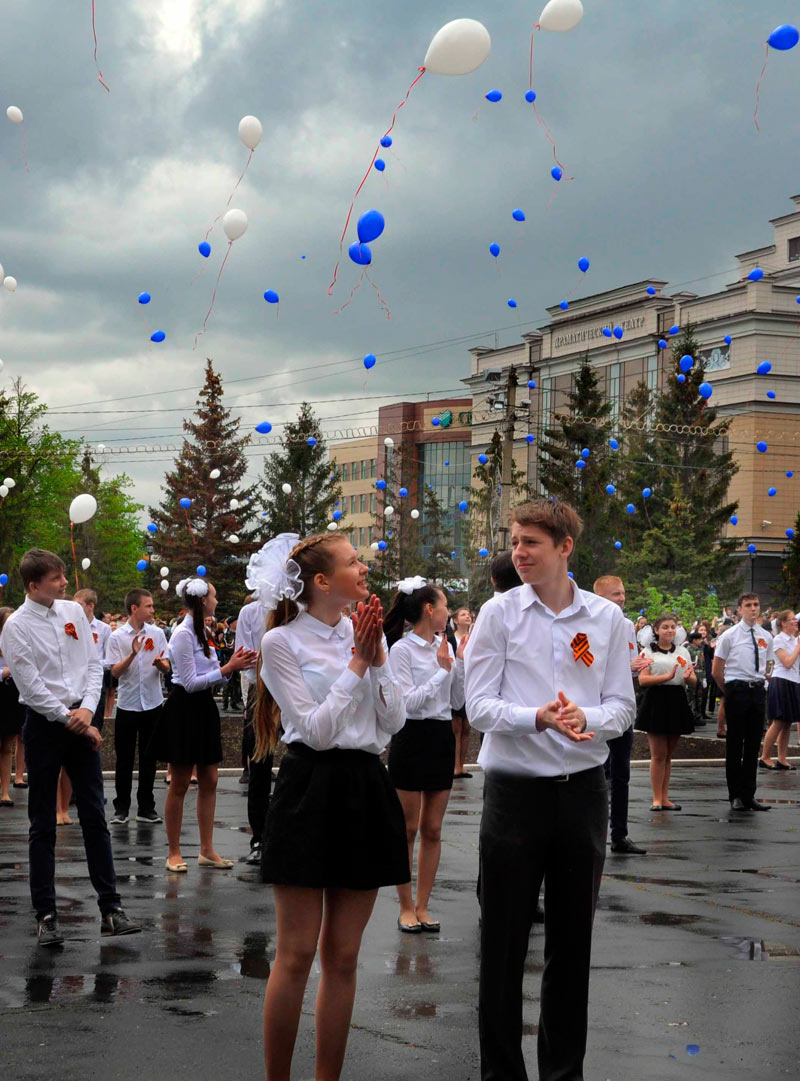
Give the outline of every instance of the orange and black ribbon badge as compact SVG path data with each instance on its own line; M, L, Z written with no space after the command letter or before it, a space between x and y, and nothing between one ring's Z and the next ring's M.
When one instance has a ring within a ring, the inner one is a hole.
M571 643L575 662L581 661L588 667L592 666L594 659L593 655L590 651L588 636L581 632L574 637Z
M69 622L64 625L64 630L67 635L73 639L78 640L78 636L74 623Z
M154 642L152 638L147 638L144 647L145 651L154 651Z
M93 639L95 644L98 644L99 640L99 636L97 632L93 632Z

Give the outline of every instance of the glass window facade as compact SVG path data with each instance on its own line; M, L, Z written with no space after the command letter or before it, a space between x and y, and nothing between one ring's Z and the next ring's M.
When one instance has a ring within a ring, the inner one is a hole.
M366 513L367 507L367 498L365 492L360 495L360 502L359 509L360 513Z
M341 467L341 479L344 483L349 480L349 463L343 463Z
M417 444L419 505L423 529L425 525L425 512L424 495L430 484L444 511L444 520L447 537L446 544L457 550L462 558L463 542L463 525L464 517L458 509L458 504L461 500L468 499L471 482L471 444L466 441L450 441Z

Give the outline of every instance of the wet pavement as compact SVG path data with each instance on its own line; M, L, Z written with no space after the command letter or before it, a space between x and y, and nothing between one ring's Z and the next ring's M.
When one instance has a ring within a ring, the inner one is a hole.
M797 1008L800 985L800 773L759 776L759 795L773 806L770 814L732 815L724 798L724 770L712 766L676 769L672 795L685 809L676 814L651 814L646 768L633 769L630 836L648 848L647 857L608 856L595 931L586 1081L685 1078L760 1081L797 1076ZM123 905L146 927L143 935L102 941L78 826L59 828L57 882L62 928L69 938L63 950L45 951L35 945L27 884L25 793L16 791L17 807L0 815L0 1042L5 1081L58 1077L58 1081L171 1081L178 1078L262 1078L261 1005L274 947L275 924L271 893L242 861L230 873L198 869L192 858L199 850L192 794L187 799L184 853L191 867L187 876L166 875L164 826L112 827ZM466 1081L479 1078L477 1036L478 911L474 893L482 780L457 781L444 823L442 865L431 908L443 924L440 936L400 936L392 890L382 890L362 948L357 1001L345 1070L345 1079L413 1078L419 1081ZM242 860L248 851L244 790L232 776L221 779L215 840L221 854ZM533 1080L543 929L534 926L524 989L526 1059ZM307 994L292 1077L313 1079L313 1001L319 972L315 965ZM162 811L165 788L159 784L158 805Z

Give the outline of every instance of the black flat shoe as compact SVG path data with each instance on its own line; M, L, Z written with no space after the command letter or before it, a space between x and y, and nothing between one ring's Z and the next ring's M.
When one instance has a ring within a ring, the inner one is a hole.
M439 933L441 929L440 922L438 921L434 921L428 922L420 921L420 926L422 931L430 933Z
M664 810L664 807L661 805L657 805L653 804L655 805L651 805L650 810L652 812L660 812Z
M411 934L421 934L423 927L422 923L417 922L416 924L408 925L402 923L398 916L397 923L397 927L402 933Z
M670 805L663 805L661 809L664 811L678 811L682 810L682 805L678 804L674 804Z
M776 761L772 768L776 770L783 771L796 771L797 767L793 766L795 765L781 763L780 761Z
M779 767L771 763L759 758L758 763L758 769L762 770L766 770L773 771L778 768L784 768L783 766Z
M20 789L28 789L28 783L23 781L19 782L14 781L12 786L13 788Z

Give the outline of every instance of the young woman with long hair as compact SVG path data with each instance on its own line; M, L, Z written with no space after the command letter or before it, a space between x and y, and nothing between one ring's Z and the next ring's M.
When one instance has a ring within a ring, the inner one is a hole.
M638 710L634 728L647 733L650 750L650 777L653 796L652 811L676 811L682 808L670 800L668 794L672 757L680 737L693 731L694 724L686 690L687 685L694 687L698 680L686 645L675 646L675 638L678 627L677 618L672 613L659 616L653 623L654 637L643 653L653 658L650 668L639 673L639 684L644 692Z
M776 661L769 685L767 699L767 715L771 723L765 735L762 753L759 759L759 769L793 771L797 768L788 761L788 748L792 724L800 722L800 639L798 635L798 621L794 612L788 609L778 613L776 617L776 633L773 643ZM778 751L777 761L773 763L772 753L777 741Z
M181 854L180 839L185 797L195 765L197 772L197 813L200 835L199 866L230 870L234 862L219 856L213 845L213 830L219 762L223 759L219 711L213 697L213 688L234 674L255 664L256 652L242 648L221 668L206 626L206 617L213 616L218 602L215 587L203 577L181 580L176 591L184 603L187 614L169 640L169 658L172 668L172 689L164 705L155 739L157 757L170 765L170 784L164 814L169 847L166 866L169 872L184 873L189 869Z
M428 907L441 853L441 827L452 787L455 758L455 738L452 725L452 709L464 703L464 675L463 654L468 638L464 636L454 654L445 634L449 611L444 591L418 577L399 583L398 594L384 621L392 669L404 695L407 723L391 741L389 756L389 776L398 793L405 817L409 864L413 866L413 850L418 831L420 836L415 902L410 882L397 887L400 906L398 929L404 933L439 932L440 922L431 918ZM411 624L412 631L403 638L404 625Z
M21 733L25 717L25 707L19 703L19 693L0 652L0 807L12 808L14 804L9 788L11 781L12 756L16 739ZM15 610L11 606L0 607L0 633L9 615Z
M272 883L277 919L277 953L266 988L264 1011L266 1081L288 1081L308 974L319 947L321 974L316 1003L316 1081L337 1081L342 1069L355 996L357 963L362 936L381 886L408 882L409 871L402 809L378 756L405 719L402 696L387 664L380 601L368 593L367 569L345 537L329 533L307 537L276 561L272 610L261 646L262 661L254 720L257 761L274 748L280 723L286 747L267 814L263 846L262 879ZM347 604L355 608L350 619L341 614Z
M464 700L459 707L452 707L452 724L455 740L454 779L466 779L472 776L465 768L465 761L468 750L469 734L470 729L466 711L466 704ZM454 630L452 634L448 633L448 639L455 654L463 638L468 639L473 623L473 619L470 609L466 607L457 608L452 619Z

